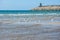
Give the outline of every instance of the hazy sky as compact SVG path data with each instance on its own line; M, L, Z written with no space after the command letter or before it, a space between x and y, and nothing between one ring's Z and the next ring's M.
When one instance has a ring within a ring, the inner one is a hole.
M0 0L0 11L1 9L4 10L27 10L38 6L40 2L41 3L44 5L59 5L60 4L60 0Z

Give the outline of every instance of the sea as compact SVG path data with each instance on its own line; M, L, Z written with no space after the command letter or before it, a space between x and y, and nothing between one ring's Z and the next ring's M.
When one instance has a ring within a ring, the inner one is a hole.
M60 10L0 10L0 40L60 40Z

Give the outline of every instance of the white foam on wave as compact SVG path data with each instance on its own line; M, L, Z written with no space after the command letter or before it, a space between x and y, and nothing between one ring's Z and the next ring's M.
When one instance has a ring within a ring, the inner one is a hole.
M22 14L18 13L16 14L0 14L0 16L20 16L31 15L60 15L60 14L54 13L50 13L42 14L44 13L38 14L39 13L35 14L31 13L32 14Z

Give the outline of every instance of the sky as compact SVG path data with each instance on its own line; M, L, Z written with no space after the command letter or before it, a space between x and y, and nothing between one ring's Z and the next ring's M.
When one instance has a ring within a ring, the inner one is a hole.
M0 0L0 10L28 10L36 7L39 6L40 3L42 3L42 5L60 5L60 0Z

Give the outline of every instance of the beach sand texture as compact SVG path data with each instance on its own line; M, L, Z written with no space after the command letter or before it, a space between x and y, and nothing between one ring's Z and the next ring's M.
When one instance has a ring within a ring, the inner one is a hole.
M3 18L0 18L0 40L60 40L60 17L58 16L47 16L49 17L45 16L41 17L35 16L31 16L33 17L29 16L25 17L27 18L19 18L21 17L17 18L13 19L15 18L7 18L6 16L4 20L4 17L0 16L1 17Z

